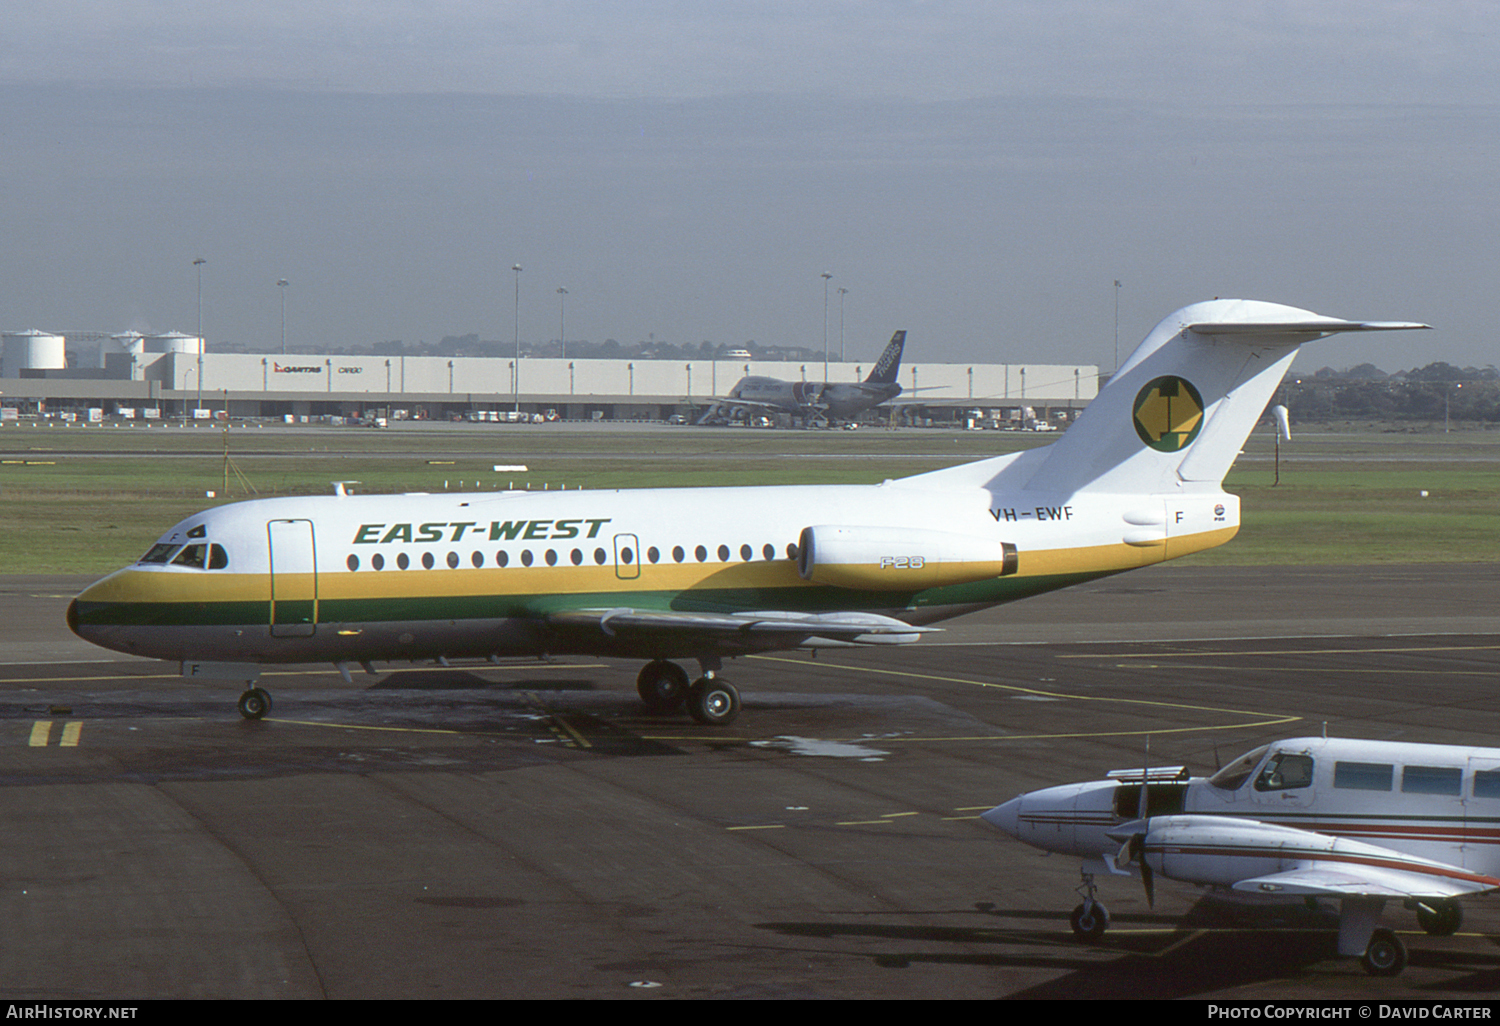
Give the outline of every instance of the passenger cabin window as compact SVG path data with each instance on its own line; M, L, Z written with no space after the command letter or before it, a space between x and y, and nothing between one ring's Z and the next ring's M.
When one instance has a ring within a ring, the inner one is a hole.
M1401 789L1403 793L1428 794L1460 796L1462 771L1456 767L1405 766L1403 769Z
M1392 791L1393 766L1389 764L1377 764L1357 762L1337 762L1335 766L1334 781L1334 788L1380 791Z
M1308 755L1284 753L1273 755L1253 785L1258 792L1277 791L1309 787L1313 781L1314 760Z
M1475 771L1472 788L1474 797L1483 798L1500 798L1500 770Z

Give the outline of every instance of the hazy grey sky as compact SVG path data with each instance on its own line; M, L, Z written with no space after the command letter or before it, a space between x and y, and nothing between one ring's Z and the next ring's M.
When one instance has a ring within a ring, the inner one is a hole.
M895 327L910 329L908 360L1113 362L1114 280L1120 278L1120 349L1126 353L1154 322L1189 301L1230 295L1289 303L1337 316L1431 321L1434 333L1322 342L1298 363L1302 369L1372 360L1389 370L1428 363L1499 364L1490 328L1500 213L1500 5L1486 2L893 2L411 2L207 4L153 0L60 0L7 14L7 45L0 54L0 203L10 242L0 260L0 327L63 330L194 329L194 257L204 256L203 325L210 339L271 342L279 332L278 278L288 278L288 336L335 345L469 333L511 337L515 262L521 263L521 335L530 341L557 337L560 286L566 286L568 338L822 344L824 270L843 288L850 356L869 360Z

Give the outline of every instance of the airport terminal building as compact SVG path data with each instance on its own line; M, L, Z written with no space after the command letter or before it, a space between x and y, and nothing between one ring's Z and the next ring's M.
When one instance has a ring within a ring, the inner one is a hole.
M183 334L94 336L99 352L73 352L64 336L35 331L4 334L4 362L0 366L0 405L6 418L63 416L69 419L287 418L506 419L541 416L573 420L692 420L748 374L817 383L826 379L823 361L761 361L737 359L587 359L402 356L283 355L204 352L201 339ZM873 411L870 420L951 424L980 417L1000 422L1068 420L1098 392L1096 365L917 363L902 364L899 381L904 392L895 404ZM869 363L835 362L826 365L827 382L863 381Z

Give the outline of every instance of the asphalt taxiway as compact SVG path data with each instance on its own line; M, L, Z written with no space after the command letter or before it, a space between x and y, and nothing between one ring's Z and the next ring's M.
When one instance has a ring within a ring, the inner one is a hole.
M967 617L914 647L738 659L724 670L744 695L744 715L727 730L644 714L634 696L635 664L585 659L475 667L393 667L346 685L330 667L291 668L262 678L277 702L268 720L244 722L234 710L235 689L176 677L174 665L115 658L70 636L61 615L83 578L0 578L0 924L0 976L8 999L208 997L1000 997L1471 998L1500 988L1500 905L1475 900L1457 937L1427 938L1407 911L1386 909L1412 954L1404 975L1378 981L1335 953L1332 920L1223 906L1182 885L1159 884L1154 909L1132 880L1101 885L1115 924L1099 946L1074 943L1067 924L1079 867L999 836L976 815L1023 790L1141 764L1148 734L1151 762L1206 770L1267 739L1317 733L1494 746L1500 710L1500 568L1490 566L1209 569L1164 565Z

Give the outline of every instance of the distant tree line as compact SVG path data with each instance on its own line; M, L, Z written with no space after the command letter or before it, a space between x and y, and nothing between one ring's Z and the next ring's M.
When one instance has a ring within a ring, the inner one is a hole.
M1500 422L1500 371L1495 366L1462 368L1440 361L1419 368L1388 374L1368 363L1342 371L1326 367L1313 374L1287 378L1273 401L1287 406L1294 420L1309 422L1364 419L1404 421Z

